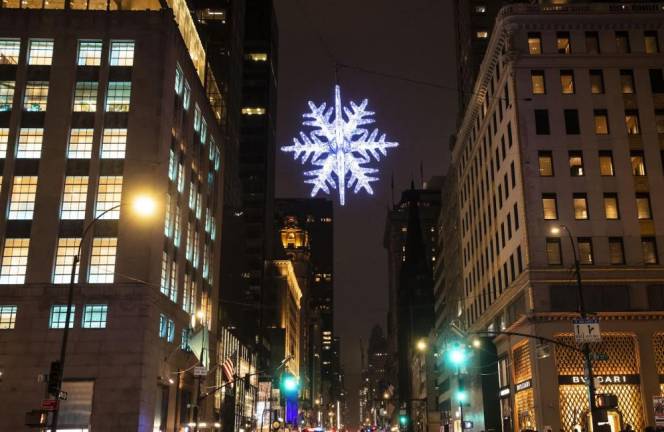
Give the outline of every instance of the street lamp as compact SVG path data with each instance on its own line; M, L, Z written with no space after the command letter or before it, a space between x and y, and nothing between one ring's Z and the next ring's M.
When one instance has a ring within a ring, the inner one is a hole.
M423 352L427 350L427 343L425 339L423 338L421 339L419 339L416 344L416 348L419 352Z
M73 293L76 280L77 267L80 260L82 246L86 236L94 225L108 213L112 211L117 210L126 205L131 205L134 211L139 217L144 218L151 216L155 213L156 203L152 197L144 195L138 195L130 202L123 202L107 209L99 214L84 227L76 254L72 257L72 261L70 281L68 289L68 297L62 341L59 362L54 362L51 366L51 373L49 377L49 388L57 389L58 394L54 395L57 401L53 415L51 425L52 432L56 432L58 427L59 405L59 393L62 387L63 376L71 318L71 310L73 303ZM51 382L51 376L53 376L53 382Z
M588 394L592 429L596 431L599 430L598 417L596 410L595 398L596 392L592 368L591 350L588 343L581 344L584 361L585 376L588 388ZM584 299L579 259L576 246L574 242L573 237L569 229L566 225L561 224L551 228L550 232L554 235L559 235L563 230L567 233L573 253L575 270L578 302L578 311L582 319L587 318Z

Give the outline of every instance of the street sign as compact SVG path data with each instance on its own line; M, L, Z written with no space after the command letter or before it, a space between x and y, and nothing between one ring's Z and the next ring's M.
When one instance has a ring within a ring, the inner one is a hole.
M44 399L41 405L41 409L45 411L55 411L57 408L58 404L58 400L56 399Z
M203 366L197 366L196 368L195 366L193 372L194 376L206 376L208 372L207 368Z
M584 319L579 319L573 320L574 331L576 342L581 344L588 343L594 343L601 342L601 336L599 322L597 318L588 318Z

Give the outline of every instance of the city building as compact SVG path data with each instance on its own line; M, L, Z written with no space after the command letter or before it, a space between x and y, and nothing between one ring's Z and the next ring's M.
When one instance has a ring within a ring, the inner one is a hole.
M59 428L74 430L171 430L195 418L212 423L217 417L213 398L205 398L200 388L215 384L216 369L195 380L190 365L210 366L209 359L216 359L216 322L223 188L221 151L224 141L217 124L219 117L209 100L219 93L205 86L206 55L186 6L180 3L78 0L62 2L6 2L0 10L0 88L0 135L3 181L0 223L2 250L0 269L0 360L2 371L0 410L3 430L24 430L26 412L40 408L48 385L37 377L48 373L51 363L58 360L67 316L71 316L62 387L68 398L60 403ZM154 216L141 220L128 204L140 195L155 197ZM67 314L68 290L75 255L80 257L75 273L71 314ZM197 414L188 407L199 405Z
M463 333L494 337L477 341L473 366L484 350L496 350L497 393L482 395L485 384L467 367L469 397L462 414L479 430L589 430L588 415L589 408L583 358L576 348L572 320L579 317L581 291L585 310L600 321L601 342L591 344L593 373L597 377L599 401L617 400L602 408L603 422L612 432L629 425L638 431L654 423L653 396L662 393L664 294L663 242L664 209L656 191L664 188L664 87L661 22L664 11L655 3L599 4L587 5L509 5L500 11L454 146L451 173L457 209L456 223L445 209L441 220L457 230L461 261L457 285L463 290L461 299L454 288L455 268L450 269L450 279L442 278L439 307L449 308L446 319ZM578 259L583 290L577 285L574 264ZM485 417L486 409L499 405L499 416ZM458 404L452 401L450 419L459 418Z
M364 363L364 352L363 355L363 368L362 382L360 388L360 418L363 424L372 425L390 428L390 412L388 412L388 401L391 397L390 392L390 385L387 380L388 352L387 341L383 333L383 329L379 325L375 325L372 329L369 339L366 354L366 366Z

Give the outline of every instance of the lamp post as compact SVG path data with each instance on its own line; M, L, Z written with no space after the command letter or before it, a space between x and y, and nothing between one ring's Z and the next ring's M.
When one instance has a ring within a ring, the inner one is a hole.
M64 329L61 345L59 361L57 363L57 368L58 372L55 378L54 387L60 393L62 386L63 376L69 333L69 327L71 320L71 310L73 303L73 294L76 281L76 271L80 259L83 242L90 230L103 216L112 211L117 210L129 203L125 203L118 204L103 211L87 224L83 230L76 254L73 256L72 263L70 281L68 289L67 304ZM152 215L155 210L156 204L152 198L145 196L138 196L132 203L134 210L139 216L144 217ZM57 432L59 411L60 406L59 399L59 394L56 395L58 402L55 406L51 424L51 432ZM52 383L49 382L49 388Z
M587 385L588 391L590 418L592 428L595 432L599 430L598 419L595 400L596 392L592 368L591 350L589 343L583 343L581 349L584 360L584 374ZM582 282L579 259L576 246L574 240L568 227L562 224L551 229L551 234L558 235L562 229L567 233L573 253L576 278L576 282L578 302L578 311L581 318L583 319L587 318L587 314L585 308L584 296L582 286Z

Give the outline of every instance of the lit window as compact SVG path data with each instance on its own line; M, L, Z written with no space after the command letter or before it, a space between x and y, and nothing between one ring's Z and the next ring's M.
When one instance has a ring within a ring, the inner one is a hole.
M659 45L658 40L657 31L645 31L644 34L645 54L657 54L659 51Z
M173 240L175 248L180 246L181 234L180 213L180 209L178 205L176 208L174 226L174 235Z
M170 270L169 263L170 265L170 260L166 251L162 251L162 265L160 283L160 290L162 294L168 296L169 292L169 280Z
M620 76L621 90L623 94L631 94L635 93L634 75L632 70L620 70Z
M242 108L241 113L245 115L264 115L266 112L265 108L259 107L246 107Z
M96 202L95 217L103 219L119 219L120 215L120 207L122 192L123 176L100 176Z
M183 73L179 65L176 65L175 77L175 81L174 86L176 94L180 95L182 93L183 89Z
M15 328L17 309L17 305L0 305L0 330L6 330Z
M201 116L201 112L199 107L198 104L195 104L194 117L194 121L193 125L194 131L198 132L200 130L202 117Z
M117 245L117 238L103 237L98 237L93 239L92 252L90 260L88 283L112 283L114 279Z
M38 176L15 176L13 183L11 193L9 206L8 219L13 220L29 220L33 218L33 214L38 180Z
M67 157L71 159L87 159L91 158L93 139L93 129L83 129L75 128L70 131L69 145Z
M130 107L131 86L131 82L109 82L108 87L108 91L106 99L106 112L128 112Z
M655 121L656 131L659 135L664 134L664 110L655 110Z
M125 153L127 136L127 129L121 128L106 128L104 131L102 141L101 153L100 157L103 159L122 159L125 157Z
M194 232L193 253L193 259L192 257L193 266L196 270L199 266L200 260L200 243L199 232L195 229L195 225L194 228Z
M584 174L583 157L581 152L574 151L569 152L569 156L570 176L583 176Z
M573 201L574 215L575 219L580 220L585 220L589 218L588 211L587 199L586 194L573 194Z
M599 135L605 135L609 133L608 114L606 110L594 110L594 123L595 133Z
M28 64L31 65L51 65L52 61L53 51L53 40L33 40L35 39L29 41Z
M200 139L200 143L204 145L206 141L207 135L207 124L205 120L203 119L201 122Z
M16 158L38 159L41 155L41 150L43 138L43 128L21 128L19 132L18 143L16 154Z
M546 92L545 79L544 72L540 70L532 70L531 73L531 88L532 94L545 94Z
M104 304L97 304L95 305L85 305L84 307L82 323L82 328L91 328L95 329L106 328L108 308L108 305Z
M624 250L623 242L622 238L618 237L609 237L609 261L611 265L621 265L625 263Z
M600 176L613 176L614 174L613 162L612 155L611 151L600 151L599 155L600 171Z
M552 153L548 151L541 151L538 156L539 164L539 170L540 176L544 176L546 177L554 175L553 166Z
M247 53L249 54L245 54L245 59L256 62L265 62L269 59L267 53Z
M8 144L9 136L9 128L0 128L0 159L4 159L6 156Z
M61 219L66 220L81 220L85 219L86 202L87 198L88 182L88 176L66 176L65 180L61 212Z
M25 281L26 272L28 260L29 238L7 238L5 241L2 258L2 262L0 266L0 284L23 284Z
M191 349L189 345L190 337L190 329L186 328L183 328L181 334L181 338L180 349L184 351L191 351Z
M187 81L185 79L184 83L183 100L183 106L185 110L188 110L190 106L191 92L190 86L189 85Z
M18 64L19 57L20 51L20 39L0 39L0 64Z
M182 193L184 190L185 181L185 177L184 172L185 174L184 166L182 163L178 163L178 181L177 188L178 192Z
M53 276L53 283L60 284L70 283L71 279L71 269L74 256L78 255L78 250L81 240L80 238L59 238L57 246L55 264ZM80 262L78 262L75 274L75 282L78 282L79 271L80 267Z
M562 94L574 94L575 90L574 85L574 76L572 71L568 70L564 70L560 72L560 78Z
M98 82L92 81L84 81L82 82L76 82L73 107L73 112L95 112L97 108L97 104Z
M602 70L590 70L590 74L591 94L604 94L604 87L603 74Z
M24 98L24 110L31 112L41 112L46 111L49 86L48 82L38 81L27 81Z
M15 90L15 81L0 81L0 111L6 112L7 111L11 111L13 103L13 99Z
M650 203L649 194L647 193L636 193L637 216L638 220L647 220L652 219L652 215Z
M482 14L486 13L487 10L485 5L476 5L474 8L475 13L480 14Z
M644 155L642 151L630 151L630 162L632 170L632 174L635 176L646 176L646 168L645 166Z
M79 40L78 47L77 66L98 66L101 64L102 42L98 40Z
M619 215L618 198L615 193L604 193L604 206L605 218L611 220L615 220L619 219Z
M538 55L542 53L541 44L541 33L528 33L528 47L530 55Z
M557 32L556 44L557 52L560 54L571 54L571 48L570 37L568 32Z
M480 39L484 39L488 38L488 31L484 30L482 30L476 32L476 38Z
M643 259L645 264L658 264L658 256L656 242L655 238L651 237L643 237L641 241L643 255Z
M188 201L190 210L191 209L195 209L196 201L196 186L193 180L190 184L189 195L189 201Z
M191 262L192 261L193 253L193 244L194 230L193 230L191 221L187 221L186 242L186 247L185 256L187 260Z
M110 66L133 66L134 56L134 41L111 41L110 52Z
M173 321L163 314L160 314L159 331L159 338L165 339L169 342L173 342L174 340L175 326Z
M560 238L546 238L546 245L547 261L549 265L562 265L561 247Z
M67 321L67 305L52 305L50 313L49 324L49 329L64 329L66 325ZM75 312L75 305L70 306L69 319L69 328L74 328Z
M555 194L542 194L542 202L544 217L545 220L555 220L558 218L557 209L557 200Z
M625 110L625 123L627 130L628 135L636 135L640 134L640 125L638 111L634 110Z
M164 227L164 235L170 239L172 232L172 224L171 209L170 211L171 205L171 197L169 193L166 196L165 213L164 211L165 216Z
M178 289L178 269L177 261L173 260L170 266L169 289L168 295L169 299L175 303L177 303Z
M593 253L592 242L590 238L585 237L583 238L578 238L577 243L579 254L579 263L585 265L589 265L593 264Z

